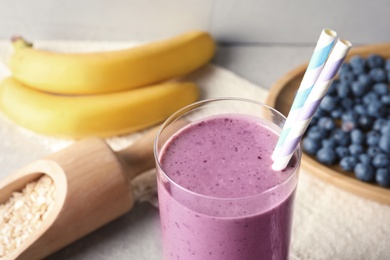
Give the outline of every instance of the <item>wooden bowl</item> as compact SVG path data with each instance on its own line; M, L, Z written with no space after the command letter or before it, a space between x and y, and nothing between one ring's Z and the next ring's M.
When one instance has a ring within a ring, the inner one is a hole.
M382 203L390 205L390 188L384 188L374 183L365 183L355 178L352 172L343 171L340 166L326 166L318 162L314 157L304 153L302 159L302 168L308 172L318 177L324 181L357 195ZM300 83L307 68L307 64L303 64L285 75L274 84L271 89L268 97L265 103L277 109L286 116L288 113ZM378 54L386 58L390 58L390 43L382 44L370 45L352 48L346 59L348 61L353 55L359 55L363 57L367 57L371 54Z

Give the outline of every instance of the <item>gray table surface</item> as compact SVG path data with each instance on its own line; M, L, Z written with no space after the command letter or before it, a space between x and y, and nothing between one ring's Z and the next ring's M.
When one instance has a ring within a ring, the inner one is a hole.
M147 203L137 204L130 212L52 255L47 258L51 260L72 259L96 260L113 259L135 259L140 260L153 259L161 259L160 232L158 210ZM275 81L292 69L308 60L313 50L314 46L297 46L251 45L246 46L220 46L213 62L218 65L226 68L262 87L269 89ZM31 154L27 151L17 150L4 150L5 145L0 145L0 154L19 153L23 154L22 160L7 162L0 159L2 170L0 177L4 177L6 174L10 173L19 168L25 163L30 162L42 156L39 154ZM7 142L12 142L12 140L7 140Z

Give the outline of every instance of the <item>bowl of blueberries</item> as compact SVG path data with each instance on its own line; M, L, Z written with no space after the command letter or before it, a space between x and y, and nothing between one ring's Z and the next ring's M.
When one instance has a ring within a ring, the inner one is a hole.
M302 168L306 168L310 172L333 184L359 195L384 203L390 204L390 49L390 44L381 44L357 47L352 49L346 59L312 119L305 133L301 142L303 150ZM297 90L305 72L307 63L288 73L272 87L266 103L287 115Z

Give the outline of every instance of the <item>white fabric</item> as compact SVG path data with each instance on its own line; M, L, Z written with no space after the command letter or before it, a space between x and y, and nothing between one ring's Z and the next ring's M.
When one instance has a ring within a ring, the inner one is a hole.
M358 197L322 181L302 170L300 174L295 207L291 253L291 259L327 259L390 259L390 206L381 204ZM198 83L202 90L202 98L234 96L254 99L260 101L264 101L267 94L266 90L247 81L227 70L214 65L210 65L186 78ZM62 140L36 134L15 125L0 114L0 136L3 143L9 140L16 141L20 138L27 138L35 146L26 147L26 142L12 158L16 161L28 161L34 157L28 158L32 154L56 151L71 144L72 140ZM36 46L64 51L88 51L120 48L132 45L128 43L117 43L119 44L88 42L39 42ZM106 139L108 143L115 149L120 149L130 144L134 138L143 133ZM5 63L12 50L8 42L0 42L0 59ZM4 77L9 73L0 65L0 77ZM1 157L7 156L6 151L0 149ZM6 164L10 161L0 160L0 164Z

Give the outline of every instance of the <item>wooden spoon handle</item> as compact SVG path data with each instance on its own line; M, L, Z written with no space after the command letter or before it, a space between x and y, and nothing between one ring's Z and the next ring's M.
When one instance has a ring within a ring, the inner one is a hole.
M159 125L152 128L141 137L128 147L124 149L117 152L116 153L118 157L121 161L130 180L141 173L153 168L155 166L155 162L153 152L154 142L156 135L160 129L160 125Z

